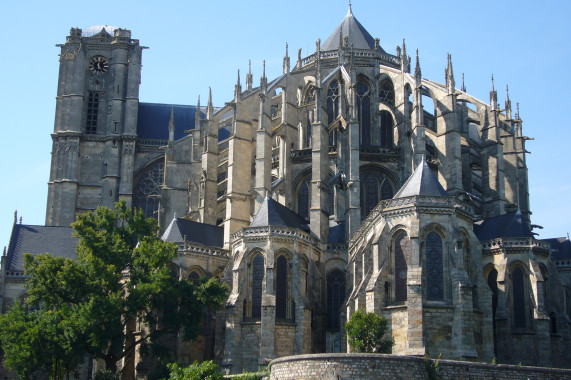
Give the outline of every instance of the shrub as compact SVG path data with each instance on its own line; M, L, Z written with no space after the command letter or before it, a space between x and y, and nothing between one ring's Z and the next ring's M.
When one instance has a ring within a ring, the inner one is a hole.
M374 313L367 313L362 310L357 310L352 316L350 320L345 323L345 332L352 352L365 353L391 353L394 341L391 337L383 337L387 331L388 323L387 319Z
M194 363L186 367L180 367L177 363L169 364L168 366L170 373L169 380L223 380L223 374L219 370L217 365L212 361L206 361L199 363L195 361Z

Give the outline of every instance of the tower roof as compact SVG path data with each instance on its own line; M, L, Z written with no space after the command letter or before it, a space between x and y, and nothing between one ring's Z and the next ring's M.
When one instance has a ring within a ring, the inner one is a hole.
M339 48L340 40L340 33L342 37L348 36L348 47L352 46L357 49L374 49L375 41L371 35L354 16L352 12L351 5L350 5L346 16L325 41L321 45L321 50L327 51L328 50L336 50Z
M438 181L426 162L425 156L423 154L422 161L415 170L402 187L393 198L394 199L402 198L412 196L447 196L449 195Z
M294 227L306 231L308 231L307 222L303 217L276 201L266 196L258 211L251 222L250 227L276 226Z

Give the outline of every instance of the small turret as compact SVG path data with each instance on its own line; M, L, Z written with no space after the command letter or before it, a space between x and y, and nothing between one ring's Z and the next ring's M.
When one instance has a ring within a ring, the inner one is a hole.
M251 70L251 60L249 60L249 66L248 73L246 76L246 91L248 92L252 91L253 78Z
M494 84L494 80L493 73L491 78L492 80L492 89L490 92L490 106L492 110L496 110L497 108L498 103L497 102L497 92L495 91Z
M286 42L286 48L285 55L283 61L283 72L284 74L289 72L290 70L290 59L288 53L288 45Z
M506 87L506 97L505 106L506 118L510 120L512 119L512 114L511 101L509 97L509 88L507 84Z
M174 110L174 106L171 106L171 112L168 129L169 131L169 145L172 145L172 143L174 140L175 127Z
M449 95L454 94L455 90L455 81L453 71L453 67L452 63L451 54L448 53L447 58L447 67L445 71L446 85L448 92Z

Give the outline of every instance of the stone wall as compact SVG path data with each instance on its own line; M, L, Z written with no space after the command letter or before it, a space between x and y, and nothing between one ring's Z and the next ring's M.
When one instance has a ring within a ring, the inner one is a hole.
M374 354L315 354L293 356L276 359L271 364L271 380L302 379L385 379L428 379L427 364L424 358L405 356ZM441 379L505 379L509 380L522 379L540 379L551 380L571 378L571 370L534 367L528 367L498 364L500 365L444 360L440 360L438 364L438 373Z

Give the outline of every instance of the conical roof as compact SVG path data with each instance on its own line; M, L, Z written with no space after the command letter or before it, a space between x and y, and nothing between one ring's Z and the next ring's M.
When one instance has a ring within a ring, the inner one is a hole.
M393 198L394 199L402 198L412 196L447 196L449 195L438 181L438 180L428 166L424 155L423 154L422 161L402 187Z
M250 227L279 226L292 227L307 231L308 229L307 222L303 217L276 201L266 196L258 211L251 222Z
M371 35L354 16L352 12L351 5L349 5L348 13L342 21L321 45L321 50L327 51L330 50L336 50L339 48L340 40L340 36L348 36L348 47L352 47L358 49L374 49L375 41ZM383 52L385 51L381 48Z

